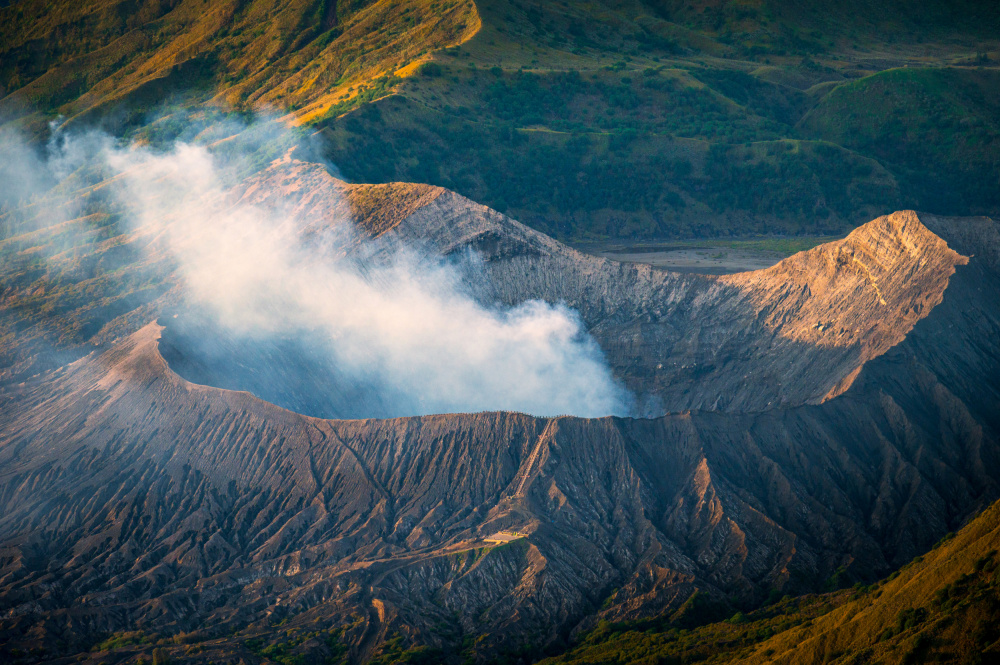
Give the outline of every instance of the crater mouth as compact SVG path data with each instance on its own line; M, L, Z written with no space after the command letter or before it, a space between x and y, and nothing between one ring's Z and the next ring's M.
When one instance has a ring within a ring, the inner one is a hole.
M297 334L239 334L224 326L213 324L209 317L195 310L189 309L160 318L160 353L172 371L191 383L232 390L248 392L263 400L303 415L326 419L380 419L427 414L425 406L377 381L369 380L337 364L329 350L329 345L317 336Z
M441 344L405 343L399 354L387 353L381 339L366 348L355 329L344 332L321 325L312 330L283 325L271 330L230 326L218 320L217 311L187 305L160 317L159 353L171 371L190 383L229 390L248 392L263 400L302 415L331 420L385 419L450 413L515 412L542 417L568 415L586 417L635 415L633 397L612 374L597 345L571 310L531 300L519 308L491 310L502 324L497 341L497 328L488 328L479 341L473 337L450 358L441 357ZM509 354L511 369L502 367L506 345L517 342L525 327L530 340ZM534 329L552 325L572 326L570 333L540 334ZM480 358L469 358L468 346L488 347ZM362 329L360 337L380 335L382 331Z

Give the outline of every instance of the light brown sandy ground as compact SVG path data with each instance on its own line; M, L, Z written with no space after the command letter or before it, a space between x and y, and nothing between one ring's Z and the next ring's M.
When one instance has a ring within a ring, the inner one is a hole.
M681 247L667 245L663 246L625 245L606 243L589 243L575 247L580 251L602 257L622 262L645 264L660 268L677 272L693 272L705 274L725 274L769 268L783 258L782 253L752 249L735 249L720 247L699 247L695 246Z

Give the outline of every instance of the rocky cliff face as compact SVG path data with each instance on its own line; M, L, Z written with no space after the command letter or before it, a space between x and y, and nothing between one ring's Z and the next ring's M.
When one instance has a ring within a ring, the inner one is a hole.
M766 271L724 277L682 276L584 256L497 214L442 191L415 188L399 206L370 224L389 243L418 238L445 254L474 246L486 256L485 278L475 285L480 298L512 303L528 298L561 299L578 308L620 375L672 413L653 419L536 418L510 413L458 414L384 420L321 420L287 411L245 393L195 385L176 375L160 354L161 325L151 323L106 349L2 391L0 405L0 627L6 643L28 646L64 640L67 653L88 645L102 632L135 628L166 633L203 629L211 638L288 619L289 626L341 625L353 657L363 659L396 634L416 643L447 646L468 642L479 656L557 639L600 618L627 619L677 607L697 588L717 597L761 598L772 588L790 591L812 589L842 566L861 580L907 561L998 495L1000 470L1000 236L993 220L936 218L904 212L877 219L843 240L797 255ZM302 218L324 223L322 190L304 188ZM528 535L506 546L491 547L482 539L504 528ZM267 198L267 186L236 194ZM336 184L355 196L379 193ZM326 175L292 163L319 181Z

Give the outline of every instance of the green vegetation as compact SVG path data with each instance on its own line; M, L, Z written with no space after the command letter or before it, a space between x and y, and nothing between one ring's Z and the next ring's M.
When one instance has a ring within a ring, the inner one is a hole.
M91 651L106 651L118 649L127 646L149 643L150 639L141 631L123 632L116 633L92 647Z
M621 21L615 31L601 31L587 8L525 2L479 4L484 29L462 47L439 53L429 75L405 80L394 95L342 117L322 119L318 124L330 140L328 156L354 181L417 181L445 186L563 239L702 237L755 234L839 234L878 215L908 206L949 214L997 212L1000 168L989 147L974 156L975 146L996 146L987 119L997 117L988 93L999 89L992 69L979 72L940 44L925 47L923 62L963 65L933 70L940 76L982 81L955 119L978 103L976 119L953 122L968 148L952 159L952 139L943 135L913 157L898 159L863 142L865 134L892 141L879 127L861 132L845 109L876 108L875 115L907 124L908 116L893 106L870 105L864 96L841 106L831 101L843 90L865 87L873 70L909 61L904 53L879 61L851 51L877 42L879 30L893 31L864 8L856 8L863 19L848 35L831 25L829 35L815 28L824 23L822 8L810 7L795 20L779 2L741 14L709 6L699 18L680 8L659 8L642 17L600 6ZM936 39L949 30L970 30L965 39L986 39L961 20L930 23L924 17L938 13L921 3L905 29L910 39ZM735 25L769 26L771 46L749 46L732 32ZM831 131L829 119L846 121L841 134Z
M424 646L412 646L408 648L402 648L402 636L396 635L390 639L381 646L377 655L370 661L370 665L436 665L442 662L444 652L436 648Z
M879 214L910 207L946 214L996 214L1000 209L1000 40L1000 8L971 0L891 0L876 7L858 0L734 3L722 2L554 3L537 0L341 0L256 0L204 10L196 0L78 3L19 0L0 8L0 114L45 137L51 116L62 113L71 123L100 122L137 139L177 136L185 114L157 112L164 102L200 112L221 103L242 112L264 108L287 112L287 120L318 129L329 139L326 155L351 181L416 181L443 185L564 239L745 236L752 234L839 234Z
M248 640L242 645L250 652L280 665L305 665L315 663L326 665L341 665L347 661L348 648L342 642L344 629L318 630L307 630L296 628Z
M765 0L753 3L733 3L722 0L710 0L698 4L674 2L661 3L662 15L687 27L713 34L734 56L780 56L793 53L821 54L843 46L869 47L875 44L923 43L947 39L957 33L967 37L991 38L990 30L1000 21L1000 12L995 5L969 0L942 2L935 0L887 0L877 3L842 0L827 2L808 0L793 3L780 0Z
M757 233L838 233L901 204L895 178L875 161L826 142L776 140L770 119L736 126L751 143L735 143L716 133L730 131L733 125L713 120L706 107L725 108L714 95L693 87L677 98L662 90L652 91L648 107L662 109L663 131L645 136L635 129L642 110L629 110L625 91L639 89L606 81L606 73L584 77L574 72L543 75L519 72L499 78L478 70L457 71L451 79L451 87L483 92L467 106L433 105L396 95L324 126L331 157L349 178L358 181L420 181L445 186L561 238L679 236L712 236ZM614 108L614 115L591 113L590 108ZM666 78L665 88L682 85ZM740 223L735 229L733 216L738 214Z
M800 121L800 129L804 132L839 144L877 160L895 173L920 208L962 214L994 214L1000 203L1000 70L940 69L907 68L886 71L833 89Z
M752 648L773 636L804 624L846 600L846 592L829 596L811 596L781 601L766 608L745 614L738 611L725 620L684 628L684 620L660 619L646 622L604 623L584 637L580 643L562 655L542 660L547 665L562 663L584 664L611 663L633 663L640 665L666 663L725 662L747 656Z
M150 1L106 0L83 4L67 1L20 0L0 7L0 98L0 117L18 117L41 132L46 118L55 112L81 120L110 122L112 127L144 122L136 108L154 108L168 100L190 105L215 99L239 107L265 106L290 111L304 117L322 116L334 104L345 104L373 86L371 81L391 76L430 51L462 42L478 28L479 19L470 0L342 1L324 0L260 1L208 6L198 0Z
M376 79L369 85L364 85L359 88L358 94L353 97L338 102L329 107L322 116L325 119L333 119L348 111L379 98L386 96L402 79L394 76L383 76Z

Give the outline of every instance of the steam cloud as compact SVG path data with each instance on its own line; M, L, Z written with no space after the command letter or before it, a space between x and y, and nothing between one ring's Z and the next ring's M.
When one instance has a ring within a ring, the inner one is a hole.
M232 172L250 159L244 150L226 155L193 142L175 142L163 151L137 145L124 147L104 135L60 137L50 148L48 159L35 163L33 172L19 177L18 186L61 180L81 165L115 175L116 194L127 209L131 233L154 239L146 246L168 252L177 268L187 304L231 340L229 352L253 353L254 343L274 340L308 349L312 374L329 372L333 380L315 389L376 394L382 408L350 415L417 415L433 413L508 410L540 415L570 414L590 417L631 412L632 397L613 377L596 342L586 333L577 314L563 305L531 300L511 309L477 301L464 283L477 272L476 256L450 262L419 249L360 237L349 219L333 219L321 233L304 233L305 224L285 206L259 206L231 196ZM257 371L295 373L303 368L274 366L287 361L260 356L242 362L265 366ZM268 385L291 385L287 376ZM0 149L12 150L9 138Z

